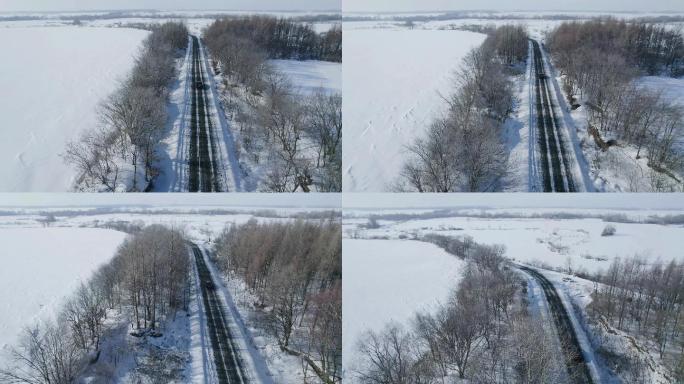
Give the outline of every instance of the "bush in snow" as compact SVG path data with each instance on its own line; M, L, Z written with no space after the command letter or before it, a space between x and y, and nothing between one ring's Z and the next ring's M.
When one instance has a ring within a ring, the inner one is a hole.
M608 224L603 230L601 234L601 236L613 236L616 232L616 228L612 224Z
M367 224L364 226L368 229L375 229L380 228L380 225L375 217L370 217L368 220Z

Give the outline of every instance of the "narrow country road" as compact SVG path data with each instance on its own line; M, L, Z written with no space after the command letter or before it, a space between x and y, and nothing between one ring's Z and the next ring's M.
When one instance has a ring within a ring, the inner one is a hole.
M564 354L564 358L568 373L570 383L584 384L585 383L595 383L586 362L583 354L575 331L564 306L554 286L549 280L536 270L519 265L519 269L533 278L539 283L542 288L552 314L553 322L558 334Z
M224 182L221 177L224 166L221 162L221 158L217 136L209 113L210 107L207 94L208 84L200 52L200 41L196 36L192 36L192 75L190 87L192 88L191 103L189 150L188 159L189 163L188 192L219 192L224 191Z
M196 244L191 245L197 271L197 276L201 289L202 303L206 319L206 325L210 340L216 375L220 384L242 384L249 383L249 375L241 355L239 345L231 331L230 324L226 310L217 292L217 287L200 249Z
M532 43L534 56L533 61L535 80L535 101L537 132L537 139L539 147L543 190L545 192L577 192L573 178L572 165L573 160L570 156L565 137L561 131L559 120L556 114L555 107L551 94L551 86L549 82L549 74L546 74L543 56L538 42L533 40Z

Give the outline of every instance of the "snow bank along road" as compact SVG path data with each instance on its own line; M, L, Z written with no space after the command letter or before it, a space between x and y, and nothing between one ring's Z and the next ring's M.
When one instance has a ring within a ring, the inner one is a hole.
M551 92L547 74L544 67L544 63L539 43L533 40L533 44L535 81L535 96L537 131L537 139L539 147L543 188L544 192L574 192L578 191L572 176L572 159L569 155L564 136L559 126L559 120L556 115L555 106L551 97Z
M565 308L554 287L551 282L540 273L528 267L521 266L518 268L539 282L543 290L551 311L554 323L561 341L561 346L564 351L564 358L571 383L594 383L580 346L577 336Z
M224 190L225 183L222 179L221 174L223 167L217 136L209 113L210 107L206 90L208 85L201 59L199 40L196 36L192 36L192 76L191 87L192 87L190 140L189 149L189 167L188 192L220 192Z
M192 249L197 269L198 277L201 288L202 301L206 318L206 326L209 334L214 362L215 373L219 383L248 383L248 371L243 360L240 355L240 349L231 331L225 309L216 291L216 285L200 249L197 245L191 244Z

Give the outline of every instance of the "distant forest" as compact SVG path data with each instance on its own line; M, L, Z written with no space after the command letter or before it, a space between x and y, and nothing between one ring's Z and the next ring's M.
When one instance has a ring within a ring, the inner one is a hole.
M276 18L269 16L251 16L236 18L224 18L211 25L206 34L208 40L219 36L249 40L258 46L271 59L320 60L338 62L342 62L342 33L341 26L336 26L326 32L318 33L311 26L289 18Z

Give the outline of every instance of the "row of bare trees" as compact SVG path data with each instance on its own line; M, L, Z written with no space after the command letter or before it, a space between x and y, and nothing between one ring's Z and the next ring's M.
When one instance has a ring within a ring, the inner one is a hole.
M668 74L675 77L684 74L684 39L680 31L665 24L657 24L619 20L611 18L606 18L580 22L575 21L562 23L550 34L548 42L550 48L557 52L558 63L573 75L582 71L582 62L588 57L618 57L632 67L637 67L649 75Z
M341 226L338 220L329 219L320 221L307 221L301 220L282 222L259 223L253 220L243 225L228 226L216 241L215 254L217 264L221 270L234 274L245 281L258 300L255 307L264 308L265 321L263 325L276 339L281 349L290 354L301 356L304 360L303 367L305 375L312 370L325 383L340 383L341 357L341 318L342 314L341 299Z
M45 384L69 384L74 382L84 366L97 360L100 353L100 343L105 331L105 320L114 313L130 319L131 327L136 329L137 334L158 329L165 319L176 314L177 310L186 308L188 299L187 282L190 267L187 250L183 235L178 231L159 225L152 225L127 238L120 247L112 260L98 269L88 281L83 283L65 303L55 320L48 320L25 330L18 347L11 350L12 365L0 370L0 381L14 383Z
M650 167L658 171L669 170L680 171L684 165L684 159L678 142L684 138L684 110L663 95L638 84L635 80L644 72L650 74L668 73L674 76L684 74L684 40L680 31L670 29L663 25L636 23L607 19L582 22L563 23L549 34L548 45L556 65L563 75L564 89L569 99L573 99L575 95L588 101L590 124L601 134L633 144L637 149L636 159L646 155Z
M502 26L492 31L481 46L472 50L464 59L460 68L455 75L456 91L446 100L449 107L445 116L435 119L429 127L425 136L419 138L407 148L411 157L404 165L401 173L402 179L396 189L422 192L489 191L500 189L509 171L507 151L502 132L503 123L513 111L516 103L512 83L509 78L510 70L527 57L528 39L525 30L518 26Z
M274 73L268 80L269 84L262 96L261 102L255 105L256 115L247 127L252 130L249 135L253 145L265 147L267 160L270 165L263 187L266 192L293 192L299 190L308 192L314 187L321 192L340 192L342 187L342 97L340 93L328 94L321 91L309 96L302 96L295 91L287 78Z
M209 27L206 32L207 38L227 34L232 36L234 40L244 41L251 44L251 49L258 48L269 58L276 59L317 60L342 62L342 32L340 24L323 33L317 33L311 25L287 18L278 18L270 16L249 16L247 17L228 17L218 20Z
M525 299L526 287L519 275L507 266L503 247L479 245L468 238L450 238L443 236L432 236L423 240L437 243L456 255L467 259L467 265L456 290L452 293L447 302L431 312L418 313L409 330L392 324L380 332L368 332L357 345L361 356L360 367L353 374L360 383L419 384L441 383L448 378L464 379L470 382L547 383L557 379L565 368L554 349L555 341L547 326L527 313Z
M615 259L606 271L598 275L589 314L598 317L619 329L652 341L661 358L667 355L672 357L664 360L673 362L670 367L678 378L674 381L684 380L684 263L676 261L650 263L643 257L636 256L625 259Z
M313 189L324 192L341 192L342 96L338 93L328 93L322 90L311 95L303 95L295 89L288 78L280 73L268 63L269 54L258 41L260 33L245 36L243 28L248 31L263 22L269 25L278 19L247 18L249 19L227 19L216 21L206 30L204 39L214 59L227 77L244 88L245 93L241 93L230 87L226 89L228 101L226 106L239 128L242 163L268 164L265 180L261 187L264 191L279 192L309 191ZM230 102L231 97L240 102Z
M116 91L100 105L98 112L100 124L96 127L83 133L79 139L69 143L64 154L65 161L76 167L80 175L77 188L91 190L103 190L112 191L124 189L135 191L145 190L157 175L155 149L162 138L167 117L166 107L169 83L176 73L175 58L187 48L188 32L185 24L169 22L154 28L143 44L142 50L130 75Z

